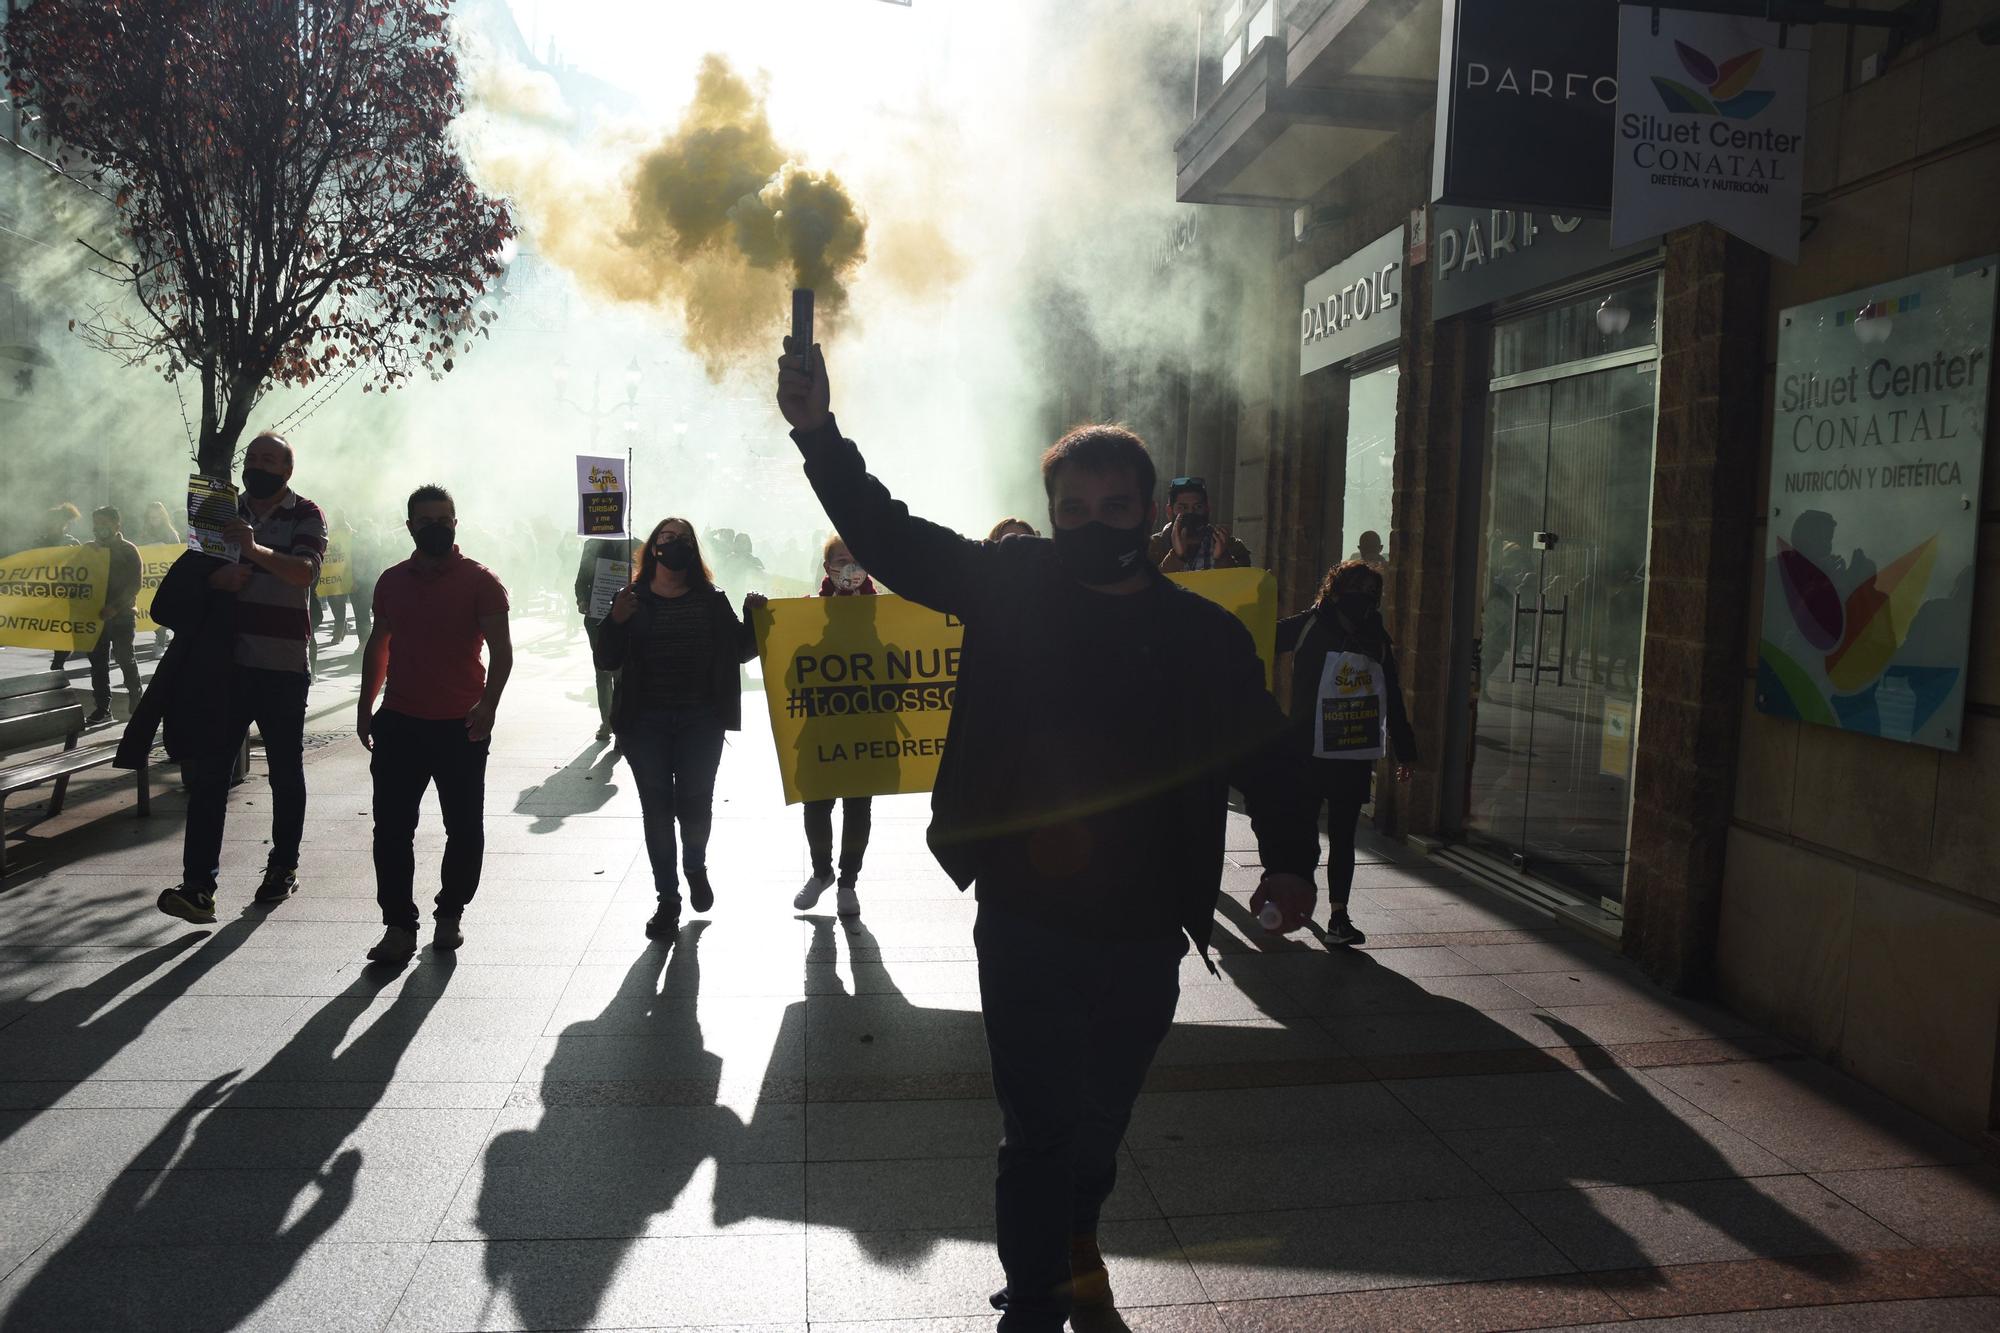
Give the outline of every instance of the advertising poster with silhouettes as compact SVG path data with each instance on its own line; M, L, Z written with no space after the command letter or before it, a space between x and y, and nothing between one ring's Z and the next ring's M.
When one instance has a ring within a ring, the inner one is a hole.
M614 457L576 456L579 497L579 535L587 537L626 537L627 490L626 459Z
M1949 750L1961 748L1995 310L1996 258L1988 257L1786 310L1780 314L1765 585L1755 700L1763 713Z
M1707 13L1624 5L1619 28L1616 142L1612 175L1612 246L1626 246L1696 222L1711 222L1786 262L1797 262L1802 200L1810 27Z
M957 619L891 595L773 600L757 612L763 679L786 802L931 791L934 785L955 700L963 627ZM1226 608L1248 627L1269 676L1274 656L1276 621L1275 579L1265 570L1234 569L1178 574L1172 580Z

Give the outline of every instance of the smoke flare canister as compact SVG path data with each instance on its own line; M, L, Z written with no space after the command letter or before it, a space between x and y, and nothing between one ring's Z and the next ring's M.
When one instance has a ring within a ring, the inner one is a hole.
M813 306L814 294L812 288L794 288L792 294L792 312L791 335L794 350L800 355L809 355L813 339Z

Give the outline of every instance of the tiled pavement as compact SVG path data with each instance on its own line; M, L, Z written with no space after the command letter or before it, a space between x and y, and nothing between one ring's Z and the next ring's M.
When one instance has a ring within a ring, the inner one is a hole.
M543 628L525 647L490 769L487 875L456 964L431 957L389 976L360 964L374 935L364 755L347 735L352 677L337 653L316 693L305 894L267 914L245 905L263 849L266 792L255 778L233 800L221 925L197 932L152 911L178 853L178 794L136 822L123 788L93 783L59 823L36 828L0 904L0 1330L670 1328L972 1330L990 1327L992 1112L968 941L974 905L949 887L922 848L923 800L879 801L860 923L790 911L805 860L796 812L780 807L768 735L753 721L726 754L713 860L720 904L671 954L641 938L651 896L629 775L589 739L581 644ZM1257 876L1238 820L1214 977L1189 958L1178 1020L1135 1116L1103 1234L1126 1326L1139 1330L1517 1329L1651 1321L1656 1330L2000 1328L2000 1171L1965 1144L1719 1012L1666 997L1609 955L1425 862L1378 843L1359 873L1355 915L1371 946L1329 957L1317 941L1266 944L1243 906Z

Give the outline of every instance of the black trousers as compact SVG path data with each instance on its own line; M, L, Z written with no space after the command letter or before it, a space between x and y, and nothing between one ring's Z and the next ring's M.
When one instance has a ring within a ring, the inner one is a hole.
M1089 940L982 902L974 931L983 1011L995 1092L1004 1119L995 1194L999 1257L1007 1280L1009 1304L999 1328L1007 1333L1057 1333L1070 1312L1070 1236L1093 1234L1116 1177L1116 1154L1152 1060L1171 1025L1178 998L1180 962L1188 947L1184 935L1137 941Z
M641 805L643 830L660 905L677 913L682 902L676 858L687 873L705 873L712 822L714 786L725 741L725 727L710 706L691 706L685 708L643 712L618 733L618 744L632 770Z
M213 688L228 690L228 715L222 731L199 737L182 770L188 801L183 854L183 885L213 891L218 870L230 782L237 755L253 721L263 739L273 802L269 867L283 871L297 868L306 808L306 787L302 764L304 719L309 681L307 673L237 666Z
M852 885L858 877L869 841L872 827L872 798L868 797L841 798L842 826L838 867L840 882ZM820 876L833 874L833 819L834 799L803 803L803 815L813 875Z
M1336 911L1345 909L1351 895L1354 874L1358 822L1362 808L1370 800L1374 760L1314 759L1314 768L1320 779L1320 797L1325 802L1328 843L1326 875L1329 905Z
M90 676L95 705L98 710L108 709L111 700L110 667L114 654L120 670L123 687L129 699L136 701L139 694L139 673L134 650L136 625L136 612L124 611L107 618L97 642L89 654Z
M415 930L421 917L414 898L414 839L425 789L435 783L446 836L435 909L440 917L459 915L476 894L483 865L483 796L490 740L469 741L463 719L421 719L384 709L375 715L372 727L374 747L370 765L374 791L373 857L377 881L377 899L385 925Z

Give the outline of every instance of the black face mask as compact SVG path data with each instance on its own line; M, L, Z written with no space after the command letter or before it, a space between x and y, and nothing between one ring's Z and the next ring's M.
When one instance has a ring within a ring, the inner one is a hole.
M455 533L451 526L440 522L431 522L423 525L413 534L416 547L421 553L434 558L446 555L453 549Z
M1360 622L1379 610L1380 596L1362 593L1345 593L1335 597L1335 608L1351 622Z
M1052 534L1059 563L1067 575L1086 585L1105 585L1119 582L1142 568L1149 537L1142 524L1128 529L1115 528L1095 520L1069 529L1055 525Z
M691 568L694 562L694 551L689 543L678 539L658 544L654 548L654 555L659 564L672 572L683 572Z
M245 467L243 474L244 490L255 499L267 499L279 493L285 487L285 478L279 474L267 470Z

